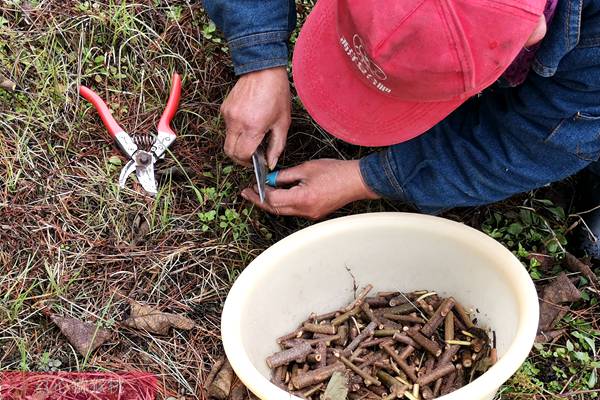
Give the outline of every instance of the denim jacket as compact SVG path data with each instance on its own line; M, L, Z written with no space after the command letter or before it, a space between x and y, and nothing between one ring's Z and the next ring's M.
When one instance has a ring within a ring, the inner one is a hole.
M411 140L371 154L361 160L361 173L368 186L383 197L412 203L423 211L434 213L451 207L480 205L504 199L512 195L533 189L574 174L600 158L600 0L558 0L557 11L534 61L533 69L523 84L515 88L492 87L470 100L429 131ZM205 6L211 17L224 32L230 44L236 72L240 74L260 69L287 64L287 37L294 25L293 0L205 0Z

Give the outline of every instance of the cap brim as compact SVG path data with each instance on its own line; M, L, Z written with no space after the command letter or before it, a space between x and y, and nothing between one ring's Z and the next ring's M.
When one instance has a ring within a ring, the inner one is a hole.
M293 77L298 94L306 109L318 124L331 134L349 143L365 146L385 146L400 143L422 134L443 119L465 101L465 99L447 102L405 102L381 93L362 80L356 67L350 63L341 45L336 26L336 2L332 0L319 0L306 21L297 40L293 57Z

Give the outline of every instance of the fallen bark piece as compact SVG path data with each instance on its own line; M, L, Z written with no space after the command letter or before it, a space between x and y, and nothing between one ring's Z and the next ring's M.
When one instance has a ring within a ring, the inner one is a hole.
M223 366L225 364L226 360L225 356L222 356L222 357L214 363L211 369L211 370L207 376L203 385L204 389L208 389L214 380L217 374Z
M567 267L571 271L575 272L579 272L586 277L594 288L599 289L600 281L598 277L587 264L577 258L567 251L565 259Z
M326 389L323 395L323 400L346 400L349 389L347 376L340 372L334 372L329 381Z
M233 380L235 375L229 361L225 361L224 365L222 367L217 374L214 380L210 385L208 391L209 397L213 397L219 400L225 400L229 395L231 391L232 385Z
M552 282L544 288L543 295L544 300L558 304L574 302L581 299L581 293L573 284L566 275L565 273L562 273Z
M51 319L59 328L62 333L76 350L84 357L91 353L100 346L110 339L112 335L109 331L103 329L92 323L82 321L75 318L62 317L55 315L51 315Z
M138 303L134 301L130 302L131 309L130 316L127 320L123 321L123 325L134 329L141 330L160 335L167 335L170 328L186 330L190 330L194 328L195 324L191 319L180 315L161 312L149 306Z
M232 386L230 393L229 400L244 400L247 396L247 390L242 381L238 378Z
M561 310L562 309L556 305L574 302L581 299L581 294L579 291L563 272L562 274L544 288L541 301L540 302L540 313L539 330L542 331L551 329Z

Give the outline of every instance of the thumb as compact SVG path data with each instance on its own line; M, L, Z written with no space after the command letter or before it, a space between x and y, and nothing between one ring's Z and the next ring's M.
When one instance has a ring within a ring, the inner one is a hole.
M268 166L270 170L274 169L280 156L284 149L286 143L288 131L288 125L282 124L284 125L277 125L272 127L267 150L266 155Z

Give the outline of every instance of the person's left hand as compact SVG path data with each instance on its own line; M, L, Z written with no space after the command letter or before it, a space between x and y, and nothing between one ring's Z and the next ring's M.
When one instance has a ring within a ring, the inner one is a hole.
M242 196L260 208L274 214L300 216L315 220L320 219L351 202L364 199L375 199L379 197L368 188L364 182L361 175L358 160L343 161L331 159L322 159L307 162L297 166L279 171L277 182L278 186L289 187L288 189L267 187L266 202L261 204L259 196L255 189L247 188L242 191Z

